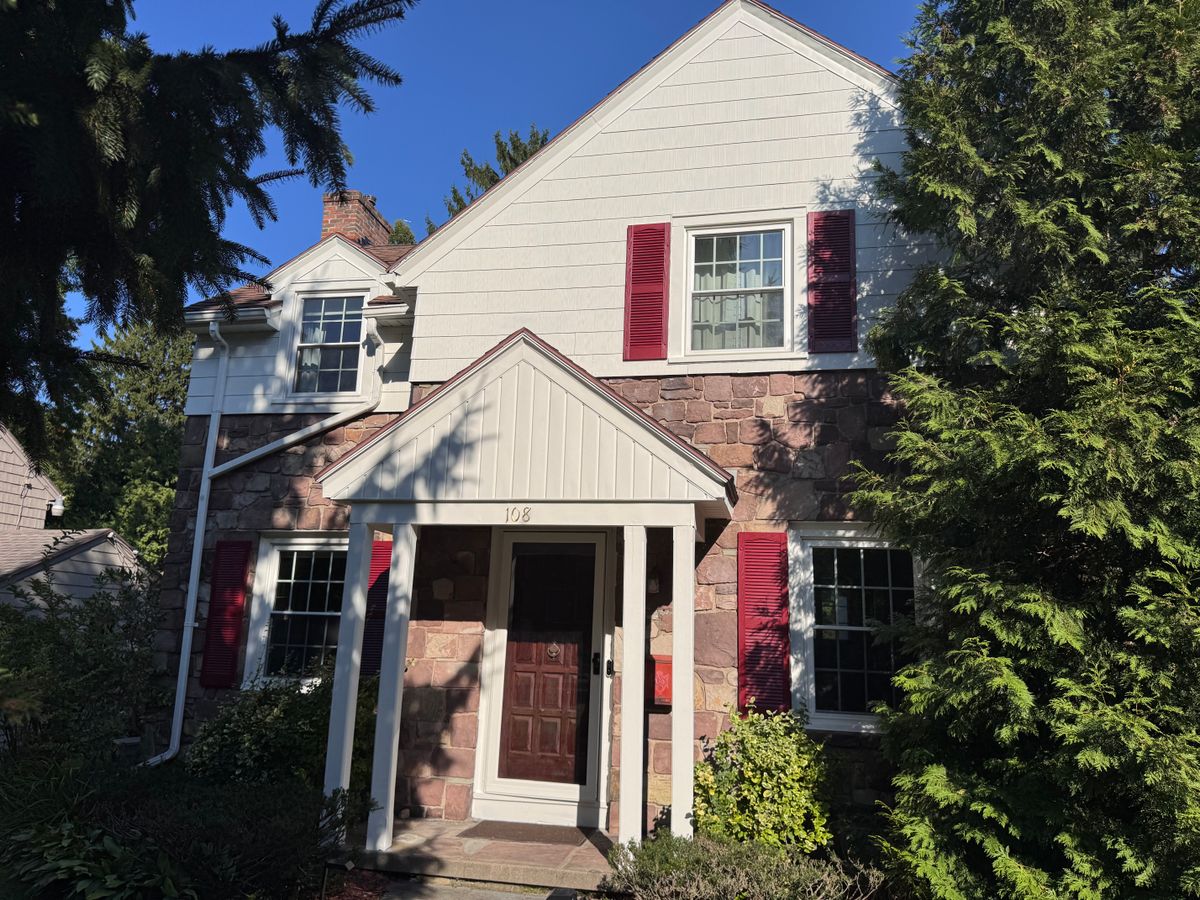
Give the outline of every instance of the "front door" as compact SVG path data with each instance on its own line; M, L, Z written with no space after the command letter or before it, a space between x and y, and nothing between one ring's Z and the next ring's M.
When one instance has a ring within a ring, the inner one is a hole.
M588 749L597 555L595 542L521 542L513 545L511 591L500 724L499 777L504 778L583 785L587 782Z

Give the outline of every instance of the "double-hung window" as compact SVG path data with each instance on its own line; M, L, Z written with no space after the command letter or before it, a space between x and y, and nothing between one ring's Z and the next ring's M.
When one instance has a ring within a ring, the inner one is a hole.
M311 297L303 298L294 389L294 393L343 393L357 391L362 327L362 297Z
M788 229L781 227L757 227L744 229L690 232L689 285L689 339L691 352L750 351L784 347L790 320L788 313L790 291Z
M336 654L347 563L346 542L321 538L295 537L263 538L255 571L255 583L245 669L247 684L259 677L304 677L328 666Z
M898 647L878 632L913 614L914 564L912 556L879 540L808 532L799 536L799 636L804 645L798 649L802 667L801 692L812 727L855 730L872 726L871 709L878 703L894 704L899 700L891 679L903 663Z

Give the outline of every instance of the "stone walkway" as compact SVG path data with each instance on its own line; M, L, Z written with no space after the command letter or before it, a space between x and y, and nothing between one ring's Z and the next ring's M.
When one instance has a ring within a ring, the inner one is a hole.
M462 883L433 883L417 880L397 884L383 895L383 900L572 900L579 896L574 890L564 889L556 889L549 891L542 889L514 888L510 890L476 888Z
M366 867L398 873L504 884L593 891L609 870L606 855L612 843L602 833L593 832L578 844L520 842L500 839L463 837L461 833L478 824L473 821L460 822L426 819L397 822L394 845L387 851L366 854L363 863ZM559 894L530 894L539 899L550 896L555 900L573 896L569 890ZM460 897L464 900L476 900L471 894L445 894L446 899ZM444 895L413 893L410 897L439 899ZM429 884L424 889L431 890L442 886ZM478 900L492 900L487 893Z

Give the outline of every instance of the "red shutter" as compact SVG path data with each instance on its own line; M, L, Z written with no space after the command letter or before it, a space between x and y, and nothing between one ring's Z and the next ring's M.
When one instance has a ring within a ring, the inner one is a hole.
M790 641L788 619L788 577L786 533L743 532L738 535L738 703L744 711L752 697L757 710L787 710L791 708L790 667Z
M392 548L392 541L373 541L369 572L369 582L360 669L361 676L372 676L379 673L381 666L382 649L387 608L388 586Z
M808 237L808 307L809 351L814 352L852 352L857 350L855 213L853 209L809 213L807 217Z
M213 688L229 688L235 685L245 605L247 575L252 545L251 541L218 541L213 552L211 571L211 584L206 625L206 636L200 676L201 686Z
M667 355L667 335L669 283L670 233L669 222L628 226L625 309L624 360L652 360L665 359Z

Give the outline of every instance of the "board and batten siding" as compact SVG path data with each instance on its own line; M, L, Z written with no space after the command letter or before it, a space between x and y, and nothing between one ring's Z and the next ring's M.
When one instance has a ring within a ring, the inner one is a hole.
M895 109L886 99L869 94L814 55L808 56L740 21L565 158L458 245L413 278L418 291L411 373L416 382L441 382L518 327L528 327L593 374L602 377L712 371L760 371L871 366L865 352L806 355L802 319L797 320L796 352L768 360L682 361L627 362L622 359L626 227L632 224L700 217L771 220L771 211L857 208L859 337L882 307L894 301L928 251L885 223L870 192L874 159L897 165L906 142ZM794 307L803 310L803 230L799 228L793 238ZM681 268L675 264L671 286L671 330L676 331L683 310ZM687 252L682 233L673 236L674 253Z

